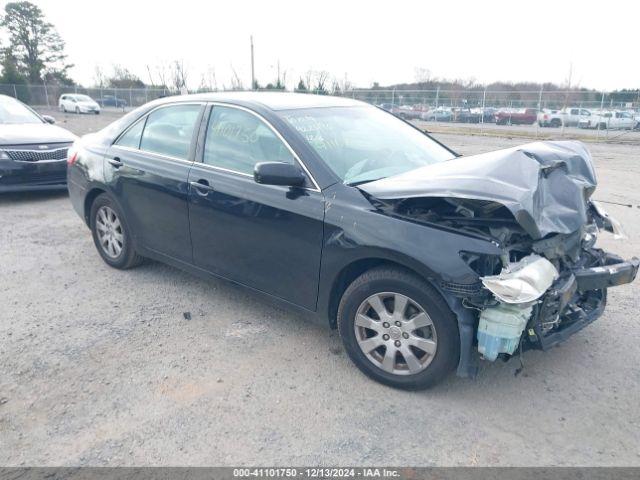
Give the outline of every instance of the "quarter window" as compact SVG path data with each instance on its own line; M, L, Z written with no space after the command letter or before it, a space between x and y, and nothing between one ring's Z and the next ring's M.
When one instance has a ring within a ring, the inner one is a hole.
M139 149L141 136L145 122L146 118L143 118L126 131L124 135L123 135L117 140L116 145L132 148Z
M188 159L192 136L201 107L200 105L174 105L161 108L148 115L140 143L140 149L181 159Z
M245 174L252 175L256 163L269 161L276 162L295 163L295 159L289 150L276 134L258 117L246 111L234 108L214 106L208 124L204 152L204 163L217 167Z

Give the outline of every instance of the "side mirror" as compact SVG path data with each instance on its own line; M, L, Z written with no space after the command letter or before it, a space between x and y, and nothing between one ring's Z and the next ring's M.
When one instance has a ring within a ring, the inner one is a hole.
M255 182L260 184L292 186L300 186L304 184L306 178L303 172L299 166L294 164L279 162L262 162L256 164L254 170L254 178Z
M55 118L51 116L47 115L43 115L42 117L45 121L46 122L50 124L54 124L55 122Z

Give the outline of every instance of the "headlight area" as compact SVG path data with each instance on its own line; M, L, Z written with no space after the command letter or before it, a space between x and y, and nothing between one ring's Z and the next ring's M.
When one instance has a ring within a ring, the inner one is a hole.
M494 361L500 353L513 354L518 346L523 332L532 315L534 302L544 295L558 277L559 273L553 264L546 259L536 254L532 254L517 262L510 263L497 275L481 277L482 284L495 296L498 301L497 305L484 308L480 313L477 337L478 343L478 350L486 359Z

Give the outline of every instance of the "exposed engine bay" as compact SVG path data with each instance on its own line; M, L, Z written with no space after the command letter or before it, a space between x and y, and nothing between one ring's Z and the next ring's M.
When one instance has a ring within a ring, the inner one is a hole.
M520 147L454 160L361 186L373 205L385 214L491 242L499 248L500 255L479 254L472 251L459 251L460 256L477 275L475 284L460 284L442 281L439 287L445 295L458 298L465 309L473 311L475 322L474 344L484 359L506 358L529 348L546 349L562 341L600 316L605 309L607 288L633 281L638 269L638 258L628 261L595 247L598 232L607 231L620 238L624 235L619 224L590 198L597 185L589 151L579 142L539 142Z

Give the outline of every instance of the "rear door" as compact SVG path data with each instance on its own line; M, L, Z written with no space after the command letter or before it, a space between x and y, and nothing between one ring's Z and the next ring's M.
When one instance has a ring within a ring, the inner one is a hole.
M204 107L203 103L181 103L161 106L155 109L134 124L118 138L107 153L105 160L105 179L124 211L126 220L138 245L181 261L192 262L188 215L188 173L193 161L197 131Z
M272 161L299 163L298 159L274 128L258 115L244 108L214 104L201 137L204 145L198 162L194 163L190 173L189 216L195 264L211 272L278 297L311 310L315 310L323 233L324 197L309 175L306 186L297 188L257 184L253 178L254 165L259 162Z

